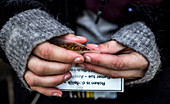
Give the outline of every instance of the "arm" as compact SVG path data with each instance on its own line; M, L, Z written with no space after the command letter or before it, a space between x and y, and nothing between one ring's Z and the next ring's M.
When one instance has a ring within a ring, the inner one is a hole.
M112 40L113 39L130 48L135 50L137 52L141 54L146 58L149 63L149 65L144 77L140 79L129 83L142 83L150 81L155 75L156 73L160 68L161 63L160 56L155 39L153 32L143 23L141 22L137 22L130 25L128 25L119 30L117 33L112 36Z
M168 21L169 10L168 8L160 7L153 7L141 6L137 7L132 7L133 11L129 13L120 21L126 24L130 24L131 25L127 25L122 28L112 36L112 39L116 41L120 44L126 45L122 49L122 45L115 45L116 42L109 42L99 45L99 48L94 48L94 46L90 45L91 48L102 50L109 50L110 45L111 46L117 46L112 48L115 48L109 51L111 51L112 52L107 52L108 54L112 54L113 57L116 49L118 53L120 50L121 52L128 47L135 50L135 54L140 54L141 58L137 58L129 57L129 61L126 63L124 63L125 60L113 62L113 60L111 64L120 65L126 65L131 62L133 62L130 60L135 60L137 61L133 63L133 67L134 65L138 65L141 63L138 59L142 59L141 62L143 58L147 59L144 62L148 61L148 68L146 63L144 66L146 67L140 66L142 69L137 72L141 74L137 76L140 77L143 75L139 80L139 78L127 83L127 84L144 83L150 81L155 75L158 70L160 70L161 65L163 65L165 68L167 64L165 66L165 61L168 62L169 56L168 46L166 44L170 43L167 41L169 32L169 19ZM92 68L95 65L104 67L106 69L109 63L107 60L100 61L100 55L102 58L103 54L99 55L89 54L90 53L84 55L90 56L91 60L90 64L88 63L84 63L84 66L89 68L89 70L92 70L96 72L110 76L112 76L110 70L107 73L103 71ZM121 69L119 66L119 71L114 70L113 66L108 69L112 69L117 72L121 72L121 74L119 73L113 73L113 77L122 77L127 78L127 74L121 75L126 71L121 71ZM134 72L133 76L131 73L131 78L135 77L138 74ZM116 57L117 60L121 59L120 57ZM112 56L108 55L108 59ZM139 70L139 66L135 68ZM136 22L137 21L145 21L143 22ZM103 65L104 62L108 64ZM105 44L106 48L103 48ZM143 69L147 68L147 70ZM106 55L105 58L106 60ZM162 64L161 63L162 60Z
M84 56L87 63L83 63L84 67L88 69L89 70L94 71L98 73L106 75L113 78L124 78L127 80L132 79L134 80L126 83L127 84L135 84L144 83L149 81L154 77L156 72L159 70L160 66L160 57L157 46L156 45L154 36L150 29L143 23L141 22L138 22L125 26L115 33L112 37L112 41L107 42L99 45L95 45L91 44L87 45L89 47L96 50L100 50L102 54L94 53L85 53ZM133 50L129 50L129 48L131 49ZM82 64L79 65L82 66Z
M27 1L23 0L24 1L11 0L13 1L9 0L1 0L0 3L0 28L1 30L4 24L5 26L5 24L9 19L10 18L17 14L26 10L31 9L42 7L42 3L38 2L33 1L35 0L30 0L28 3L28 0ZM7 57L6 59L5 53L0 46L0 54L1 52L0 56L3 60L9 63Z
M28 58L31 53L33 48L35 48L35 46L46 41L47 40L56 36L65 35L63 34L73 33L73 31L72 31L58 22L45 12L38 9L34 9L32 10L28 10L20 13L11 18L10 19L3 27L0 32L0 42L1 48L5 51L6 55L7 58L14 69L16 72L17 70L18 75L22 82L26 85L24 80L23 77L25 71Z
M155 36L155 40L157 45L159 49L159 51L161 58L162 63L161 67L164 68L168 66L169 66L169 62L170 58L169 59L170 53L168 46L169 42L169 38L170 30L169 32L170 22L169 18L170 14L170 7L167 5L169 5L168 0L163 0L163 2L158 6L140 5L141 6L135 5L128 5L127 8L124 9L124 14L122 19L120 21L124 24L122 25L128 24L135 23L133 22L139 21L143 21L148 28L152 31L154 36ZM129 12L127 11L129 7L132 8L133 11Z
M67 51L62 49L47 42L46 41L54 37L63 35L71 33L75 33L74 32L54 19L54 18L47 13L39 9L31 9L37 7L26 7L29 5L25 5L26 1L24 1L20 4L19 2L14 1L9 4L5 5L6 7L2 7L1 10L3 14L1 14L1 18L5 18L1 22L3 26L0 31L0 45L7 58L9 62L13 68L17 73L19 78L27 89L31 89L39 92L49 96L56 96L62 95L61 91L53 88L64 81L69 79L71 75L68 71L71 66L78 56L81 62L84 58L79 54L69 51L68 57L62 57L63 55L66 56ZM48 70L46 74L42 73L43 64L48 65L44 68ZM6 8L10 7L10 15L7 14ZM44 79L54 79L49 81L41 81ZM26 6L25 9L21 10L22 6ZM52 58L46 59L49 54ZM60 56L59 60L54 58ZM19 3L16 7L15 3ZM42 6L36 5L40 8ZM43 82L41 83L34 83L37 82ZM52 53L56 53L53 56ZM56 61L54 62L48 62L50 61ZM52 67L46 67L50 65ZM28 66L29 70L26 70ZM68 78L64 78L65 75ZM29 79L33 77L33 80ZM60 94L56 95L56 92ZM47 54L46 52L51 52ZM49 85L48 87L47 89L47 85Z

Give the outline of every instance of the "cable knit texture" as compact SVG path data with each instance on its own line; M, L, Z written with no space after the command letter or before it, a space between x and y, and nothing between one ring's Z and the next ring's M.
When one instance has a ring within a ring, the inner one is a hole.
M74 33L74 32L57 21L53 18L47 13L38 9L34 9L32 10L28 10L18 14L11 18L10 19L3 27L0 32L0 44L2 48L5 52L8 59L10 63L14 69L18 74L18 76L25 86L29 89L29 88L25 81L23 77L26 69L27 60L28 60L30 53L31 55L32 50L36 45L41 43L47 40L56 36L58 36L70 33Z
M157 46L156 44L154 35L152 31L142 22L135 22L135 23L128 25L122 28L112 36L112 40L113 39L135 50L140 53L148 60L149 64L148 70L147 71L144 77L140 79L126 83L129 84L137 84L147 82L151 80L155 75L156 73L160 68L161 62L160 57Z

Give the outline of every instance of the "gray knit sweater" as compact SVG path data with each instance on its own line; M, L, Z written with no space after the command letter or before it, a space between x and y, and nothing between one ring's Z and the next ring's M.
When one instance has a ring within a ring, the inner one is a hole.
M47 40L56 36L58 36L70 33L74 33L73 31L68 28L57 21L55 19L45 12L38 9L34 9L32 10L28 10L17 15L11 18L10 19L3 27L0 32L0 45L5 52L8 59L11 65L14 69L17 72L18 76L25 86L28 88L28 87L24 79L24 74L26 69L27 61L34 47L36 47L36 45L46 41Z
M160 68L161 62L160 58L160 54L159 54L155 39L153 32L143 23L141 22L137 22L130 25L128 25L122 28L111 37L113 39L125 45L126 46L135 50L141 54L148 60L149 64L148 70L147 71L144 77L140 79L130 82L126 83L129 84L134 84L147 82L151 80L155 75L156 73Z
M33 49L36 45L48 40L50 38L70 33L74 33L74 32L65 26L60 23L52 17L47 13L38 9L34 9L32 10L28 10L19 14L18 14L11 18L10 19L3 27L0 31L0 45L3 50L4 50L9 61L14 70L18 73L18 76L25 86L27 88L29 88L26 83L24 79L24 74L26 69L27 61ZM156 45L154 36L150 29L143 23L141 22L137 22L126 26L121 29L110 38L113 39L133 49L145 56L146 58L149 62L149 66L148 70L143 78L127 83L130 84L139 83L143 83L151 80L155 75L160 66L160 56Z

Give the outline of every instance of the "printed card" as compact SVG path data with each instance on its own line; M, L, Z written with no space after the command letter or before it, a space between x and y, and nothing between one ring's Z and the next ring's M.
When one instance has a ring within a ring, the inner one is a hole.
M80 67L72 67L72 68L70 72L72 73L72 78L62 84L56 87L64 91L106 91L119 92L123 92L124 90L124 80L123 78L119 78L113 79L115 78L110 78L106 76L89 71Z

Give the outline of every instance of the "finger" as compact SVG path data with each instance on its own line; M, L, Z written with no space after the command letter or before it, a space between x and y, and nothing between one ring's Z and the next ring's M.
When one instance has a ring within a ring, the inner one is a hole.
M112 41L114 40L107 42L99 45L93 44L87 44L87 48L88 46L89 48L94 50L98 50L102 53L114 54L119 52L126 48L126 47L116 41Z
M77 36L73 34L69 34L65 35L57 38L62 39L75 42L83 44L87 42L87 38L82 36Z
M65 49L49 43L48 42L44 42L46 43L43 43L37 46L33 51L33 53L41 58L52 61L55 61L67 63L74 63L72 62L78 63L82 63L84 60L83 56L80 54L76 52L68 50Z
M60 75L46 76L38 76L36 75L32 72L28 70L25 74L25 76L24 76L26 81L28 84L28 85L32 86L47 87L54 87L62 83L71 78L71 74L72 73L68 72L65 74Z
M110 69L119 70L134 70L138 69L138 70L142 69L146 69L148 66L148 61L141 55L135 52L133 52L129 54L115 55L106 54L90 53L86 53L84 54L85 60L85 61L90 63L93 64L100 66L102 66Z
M62 97L62 91L56 88L40 87L33 86L29 88L31 88L31 89L38 92L47 96L53 96Z
M55 62L46 61L41 59L37 57L32 55L29 59L28 62L28 68L33 72L38 75L44 76L45 75L50 75L63 74L67 72L71 69L72 65L73 64L66 64Z
M111 78L124 78L128 79L135 78L143 77L145 73L145 71L141 70L135 70L121 71L117 71L105 68L106 67L102 67L94 65L87 63L82 63L84 64L79 64L77 65L86 69L100 74L105 75Z
M117 70L124 70L128 67L125 66L123 61L122 58L118 57L120 56L115 55L105 54L91 53L85 53L85 55L84 53L85 61L91 64L98 65L96 66L101 66L107 68Z

